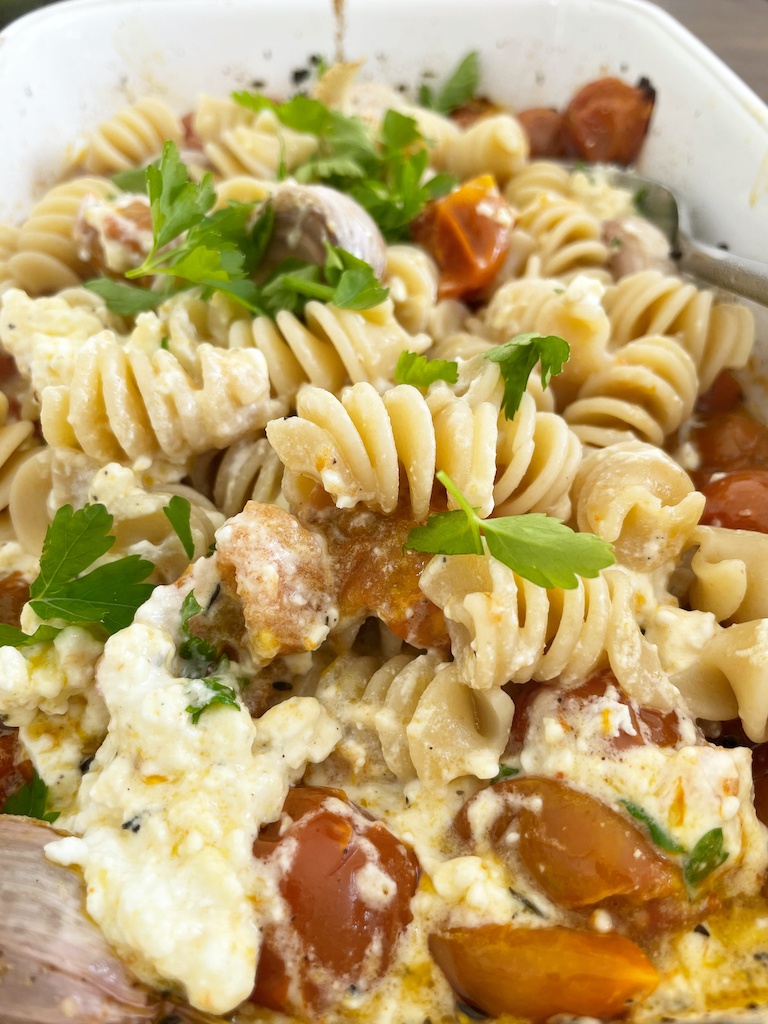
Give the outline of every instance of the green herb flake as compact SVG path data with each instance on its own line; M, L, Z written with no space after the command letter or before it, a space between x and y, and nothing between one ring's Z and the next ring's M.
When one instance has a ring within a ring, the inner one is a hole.
M181 643L178 650L179 656L182 660L181 675L187 678L196 679L204 679L210 672L220 669L224 660L219 654L215 646L203 638L194 635L191 631L189 623L191 618L201 613L203 609L196 599L192 589L186 596L182 604L181 613L181 631L185 639Z
M522 399L531 373L537 362L541 367L541 383L543 388L547 387L553 375L559 374L570 356L570 347L566 341L558 336L531 333L520 334L503 344L489 350L484 354L487 359L498 364L504 381L504 392L502 407L507 419L513 419Z
M419 90L419 100L422 105L448 115L474 98L478 89L480 73L479 58L477 51L473 51L467 54L451 74L439 92L436 93L424 83Z
M646 826L654 844L668 852L683 854L687 850L675 841L658 823L639 806L631 801L622 799L619 802L631 816Z
M399 356L394 375L395 383L408 384L424 389L428 388L431 384L439 380L454 384L458 381L458 365L456 361L434 359L430 360L423 355L403 350Z
M35 769L32 779L26 783L15 793L8 797L0 810L0 814L9 814L29 817L51 823L55 822L59 816L59 812L47 812L48 788Z
M717 827L711 830L703 835L696 844L686 860L684 867L684 876L686 884L691 888L696 887L714 871L725 862L729 855L723 848L724 837L722 828Z
M611 546L595 535L575 532L555 518L537 512L518 516L482 519L469 504L448 475L441 470L436 476L460 505L458 510L439 513L430 517L425 526L413 528L406 538L405 547L423 552L441 554L484 554L483 537L491 555L522 577L544 588L574 589L578 584L578 577L596 577L602 569L615 562Z
M490 780L490 785L493 785L503 780L517 776L520 772L520 769L506 764L500 763L498 772L496 776Z
M192 723L197 725L202 714L211 707L218 705L239 708L240 705L235 692L232 688L221 682L220 678L214 677L209 677L201 680L209 693L202 694L185 709L191 716Z
M47 532L40 560L40 572L30 589L30 606L44 620L58 619L77 624L100 624L110 635L131 623L137 610L151 595L155 585L144 582L154 570L153 564L137 555L132 555L99 566L86 573L86 569L110 550L116 540L108 534L114 520L103 505L93 504L76 511L69 504L58 510Z
M190 560L194 557L195 545L191 530L191 505L189 500L178 495L174 495L170 500L168 505L163 510L164 514L170 523L181 542L187 556Z

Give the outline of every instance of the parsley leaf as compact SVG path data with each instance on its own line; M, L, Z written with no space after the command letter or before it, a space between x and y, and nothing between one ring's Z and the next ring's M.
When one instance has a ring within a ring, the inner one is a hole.
M0 629L0 646L10 646L21 648L32 646L36 644L53 640L62 630L59 628L45 624L38 627L34 634L26 634L19 628L9 625L1 624Z
M46 812L48 796L48 788L35 769L32 779L26 783L15 793L8 797L0 810L0 814L10 814L29 817L52 823L59 817L59 812Z
M185 709L191 716L192 723L197 725L203 712L216 705L221 705L239 708L240 704L233 689L221 682L220 678L212 676L201 680L209 692L208 694L201 694Z
M646 826L653 842L662 849L674 853L686 853L686 849L675 841L659 824L638 805L628 800L623 799L618 802L626 809L631 816Z
M426 388L437 380L442 380L452 384L456 383L458 379L458 365L456 361L434 359L430 360L424 356L408 351L403 351L399 356L394 375L395 382L413 385L420 388Z
M500 762L498 773L494 778L490 780L490 785L493 785L505 779L517 776L520 772L520 769L501 763Z
M168 297L168 292L164 293L153 291L137 286L115 281L107 277L101 277L84 282L84 287L102 297L111 311L119 315L129 317L148 310L153 310Z
M111 178L115 185L123 191L136 194L147 194L147 180L146 167L132 168L114 173Z
M406 538L405 547L423 552L449 554L483 554L482 535L492 556L519 575L544 588L574 589L578 584L577 576L596 577L601 570L615 561L610 545L594 535L576 533L557 519L536 512L518 516L481 519L445 472L439 471L436 477L456 499L461 507L457 510L439 513L431 517L425 526L413 528Z
M533 333L517 335L509 341L487 351L484 357L498 364L505 383L502 405L507 420L513 418L519 406L530 375L537 362L541 362L541 379L542 387L547 388L552 376L560 373L564 364L570 358L570 347L565 340L557 336L548 336Z
M180 540L189 559L194 558L195 546L190 526L191 512L191 505L189 500L178 495L174 495L170 500L168 506L163 509L164 513Z
M424 83L419 90L419 101L421 105L435 110L444 114L449 114L469 101L475 96L478 87L480 70L479 65L479 57L477 51L471 51L458 65L451 74L440 91L436 94Z
M214 646L208 641L193 634L190 629L189 624L190 619L203 611L202 607L197 601L193 591L189 591L183 602L181 612L181 629L185 639L180 646L178 652L182 662L181 673L185 678L202 679L214 668L220 667L222 659Z
M114 633L131 623L136 611L148 598L155 585L144 582L154 569L153 564L135 554L97 567L82 575L88 567L105 554L116 542L109 534L113 519L102 504L93 504L76 511L69 504L58 510L47 532L40 560L40 572L30 589L30 606L43 619L58 619L77 624L100 623L109 634Z
M686 883L690 888L698 885L728 858L728 853L723 850L723 829L718 827L711 830L703 835L698 841L689 855L684 866L684 876Z

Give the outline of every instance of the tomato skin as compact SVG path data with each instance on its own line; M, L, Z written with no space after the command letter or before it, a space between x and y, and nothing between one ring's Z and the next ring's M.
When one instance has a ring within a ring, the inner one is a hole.
M484 175L466 182L453 192L428 204L424 211L411 225L412 237L432 254L440 270L439 294L441 298L456 297L470 297L490 285L503 264L509 249L509 234L514 221L512 209L500 193L492 176Z
M741 410L719 412L691 431L690 438L699 454L700 464L694 475L694 480L699 486L707 481L712 473L761 468L768 468L768 428Z
M734 472L706 484L702 489L706 499L705 510L701 519L701 524L733 529L748 530L768 534L768 470L753 469Z
M592 906L612 897L620 897L632 904L681 893L684 887L680 867L661 854L642 830L628 817L591 796L556 779L532 776L501 781L489 788L501 799L500 812L489 829L488 838L495 853L504 861L512 849L536 883L554 903L569 909ZM482 792L467 803L456 820L456 828L465 839L471 838L468 809L472 802L483 798ZM506 838L512 825L519 838L512 848Z
M16 729L5 731L0 725L0 810L8 798L17 792L24 784L33 778L33 766L30 760L17 761L19 754L18 733Z
M493 1017L506 1013L541 1024L557 1013L608 1020L621 1015L629 999L642 997L654 989L658 981L657 972L640 948L617 933L602 934L560 927L544 928L517 928L512 925L488 925L473 929L454 929L440 935L431 935L429 942L431 954L461 999Z
M0 580L0 622L18 627L20 623L20 617L22 609L29 599L30 591L29 583L20 572L14 572Z
M768 743L764 743L757 746L752 753L752 772L754 788L754 805L758 819L764 824L768 825Z
M743 401L743 393L740 385L729 371L723 369L707 391L700 395L696 403L696 412L705 415L713 415L719 413L735 411Z
M315 787L300 787L290 790L283 810L293 821L281 836L275 827L268 827L254 843L255 857L289 863L289 868L281 870L279 888L288 910L285 920L265 928L252 1001L281 1012L304 1014L324 1012L352 983L361 987L385 973L401 932L411 920L410 901L418 885L419 867L414 853L379 822L372 821L349 803L343 792ZM379 868L388 878L392 895L383 902L367 903L358 889L358 872L370 864Z
M655 96L653 89L645 82L634 88L616 78L608 77L588 83L575 94L564 113L565 130L570 144L582 159L592 162L605 162L626 165L632 163L638 156L647 131L654 104Z

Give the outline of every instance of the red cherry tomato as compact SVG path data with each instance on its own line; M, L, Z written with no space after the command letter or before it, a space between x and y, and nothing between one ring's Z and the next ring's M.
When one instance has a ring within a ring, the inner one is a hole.
M754 787L754 804L757 816L762 823L768 825L768 743L764 743L757 746L752 753L752 772Z
M729 371L723 370L718 376L708 390L699 396L696 405L696 412L705 415L734 411L740 405L743 398L743 393L740 385Z
M28 760L18 762L19 750L16 729L5 732L0 725L0 810L10 796L16 793L24 784L32 779L33 775L32 763Z
M566 155L566 143L563 114L553 108L537 107L519 111L516 115L528 137L531 159L552 158L558 158Z
M508 252L510 229L513 225L513 214L510 206L499 192L492 175L485 175L466 182L455 191L444 197L430 202L411 227L413 238L431 252L440 270L440 297L470 297L490 284L500 269Z
M29 599L30 591L29 583L21 573L14 572L0 580L0 623L19 626L21 611Z
M253 846L255 857L273 861L280 873L279 888L288 910L284 921L271 925L265 930L252 1001L278 1011L302 1015L321 1013L339 999L349 984L363 988L387 971L398 937L411 919L410 901L418 885L419 869L415 854L378 821L372 821L348 802L343 792L315 787L301 787L290 790L283 811L293 822L280 836L278 827L267 828Z
M704 484L712 473L759 468L768 468L768 427L742 411L737 410L718 413L691 431L690 437L700 456L700 465L696 473L696 481Z
M710 482L703 487L702 491L706 497L705 510L701 520L702 524L737 529L768 533L768 470L753 469L735 472Z
M577 92L566 109L564 119L568 141L582 159L592 162L607 162L625 165L633 162L638 156L647 131L654 104L655 94L650 84L643 82L637 87L633 87L615 78L607 77L589 83Z
M555 1014L611 1020L623 1014L628 1001L646 995L656 987L658 974L639 946L615 933L602 934L561 927L517 928L513 925L488 925L472 929L454 929L442 935L432 935L429 940L430 952L456 993L467 1003L494 1017L505 1014L542 1024Z

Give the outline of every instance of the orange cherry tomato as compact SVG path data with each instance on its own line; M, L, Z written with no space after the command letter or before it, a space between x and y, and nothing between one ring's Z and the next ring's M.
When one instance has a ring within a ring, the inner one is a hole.
M490 284L502 266L509 248L509 234L514 221L512 209L500 193L492 176L484 175L466 182L449 195L430 202L411 227L413 238L432 254L440 270L440 297L470 297Z
M381 976L388 967L399 935L411 919L410 901L418 885L419 867L414 853L379 822L371 820L347 801L343 792L316 787L301 787L290 790L283 811L293 821L281 835L276 827L268 827L254 843L254 856L272 861L280 873L279 888L288 910L284 920L265 928L252 1001L278 1011L302 1015L320 1013L336 1002L351 983L364 987Z
M702 489L706 499L706 507L701 519L701 524L737 529L768 533L768 470L753 469L734 472L706 484Z
M742 401L743 397L741 386L729 371L723 370L718 376L708 390L699 396L696 405L696 412L705 415L732 411L738 408Z
M657 986L658 978L655 968L637 945L617 933L602 934L560 927L542 928L517 928L512 925L489 925L473 929L455 929L441 935L431 935L429 942L431 954L460 998L490 1016L509 1014L538 1023L560 1013L608 1020L620 1016L629 1000L645 996Z
M498 782L491 788L501 800L501 810L487 835L497 855L503 860L512 855L520 860L540 888L558 905L571 909L591 906L609 898L619 896L631 904L683 892L681 868L661 854L646 835L632 820L593 797L555 779L528 777ZM457 830L466 838L471 838L466 804L456 821ZM506 838L511 826L520 838L512 847Z
M607 77L589 83L577 92L566 109L564 116L564 127L569 144L582 159L592 162L607 162L625 165L633 162L638 156L647 131L654 104L655 92L648 82L642 80L639 86L633 87L616 78Z

